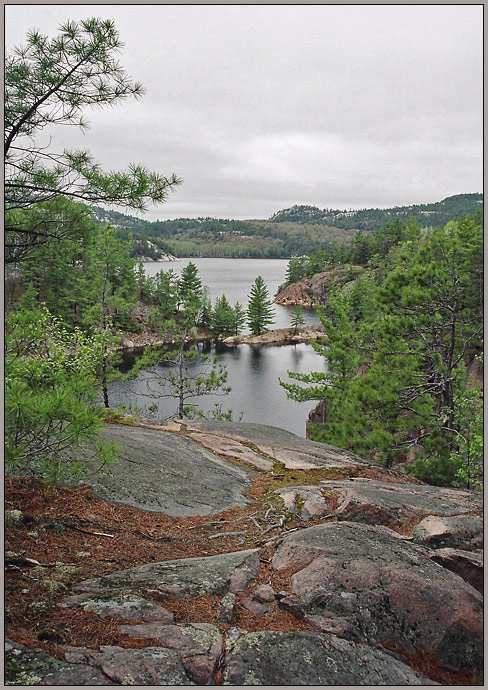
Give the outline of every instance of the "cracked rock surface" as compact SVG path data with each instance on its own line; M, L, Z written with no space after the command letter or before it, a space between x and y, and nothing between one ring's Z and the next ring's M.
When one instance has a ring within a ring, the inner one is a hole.
M295 532L285 537L273 557L272 564L276 572L291 567L299 570L290 578L291 590L302 601L299 606L305 621L309 615L319 630L333 625L340 635L352 640L380 643L386 640L408 653L428 652L454 666L468 662L476 668L481 669L483 635L482 598L478 591L455 574L432 561L427 550L406 541L389 529L342 522L318 525Z
M146 539L156 549L138 560L110 561L103 571L98 564L64 587L52 605L65 623L85 619L115 631L112 637L74 638L78 647L55 641L55 658L42 649L6 642L6 670L10 684L87 686L108 685L263 685L267 686L434 685L451 672L482 675L482 500L470 492L409 483L346 451L302 439L279 429L251 423L173 422L170 431L109 425L104 433L122 445L121 461L91 478L94 493L112 503L126 503L137 508L186 518L177 523L180 551L165 551L175 520L167 520L160 530L138 527L137 538ZM117 549L118 532L71 521L63 527L80 532L97 548L97 540L109 540ZM186 542L200 528L199 550L188 550ZM213 516L202 526L192 516ZM351 479L318 479L331 476L327 468L337 468L333 476ZM109 505L111 511L127 510L119 505ZM56 570L57 563L38 567ZM242 505L244 510L222 512ZM94 500L89 487L82 489Z

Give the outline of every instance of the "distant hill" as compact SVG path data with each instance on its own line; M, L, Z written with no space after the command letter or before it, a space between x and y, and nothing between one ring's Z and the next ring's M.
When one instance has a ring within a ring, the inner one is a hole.
M270 221L275 222L290 222L321 223L347 229L371 230L394 220L404 218L408 216L416 216L422 228L423 227L443 225L454 218L468 215L483 207L483 195L478 193L450 196L439 202L425 204L395 207L387 209L336 210L330 209L320 209L314 206L298 205L279 211L271 216Z
M118 236L123 238L131 234L136 241L134 255L157 259L164 253L182 257L280 258L312 253L319 249L326 249L332 242L349 243L357 230L366 231L381 227L394 220L412 215L417 217L421 227L440 226L455 218L468 215L483 207L483 194L461 194L430 204L405 206L388 209L364 209L357 211L322 209L312 206L299 205L277 212L268 220L238 220L203 217L156 221L149 221L114 211L95 207L95 212L100 221L112 224L116 228Z

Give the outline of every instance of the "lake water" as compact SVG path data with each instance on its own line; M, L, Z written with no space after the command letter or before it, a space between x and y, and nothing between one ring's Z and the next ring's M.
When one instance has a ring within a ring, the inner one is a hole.
M304 437L306 420L310 411L315 405L314 401L300 403L287 399L286 392L279 384L279 379L289 382L287 370L305 373L312 371L326 371L326 362L309 344L259 347L244 344L236 347L228 347L218 342L203 342L194 346L199 352L212 356L217 355L220 363L226 366L228 373L228 385L233 389L227 396L207 396L193 400L201 409L208 413L218 402L224 411L232 409L234 420L239 420L242 412L242 421L265 424L282 428ZM197 266L202 282L208 286L212 302L224 293L231 304L239 301L246 309L249 290L256 277L260 274L268 286L271 301L279 285L284 282L288 260L216 259L182 259L177 262L159 263L153 262L144 264L147 275L155 275L157 271L173 268L177 274L191 261ZM150 399L142 394L147 391L143 373L138 379L129 383L114 381L109 387L110 404L114 407L121 405L137 407L143 410L154 402L158 403L157 420L174 415L177 407L177 401L170 398ZM289 327L291 308L276 305L276 328ZM308 324L320 323L313 310L303 310L304 315ZM126 352L124 356L124 369L128 370L137 354L133 352ZM192 373L198 371L201 365L195 364L192 368ZM164 366L159 371L164 374Z

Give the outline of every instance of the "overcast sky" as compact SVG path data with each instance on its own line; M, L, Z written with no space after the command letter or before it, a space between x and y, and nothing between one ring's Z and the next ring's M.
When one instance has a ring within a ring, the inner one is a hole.
M5 37L7 49L23 43L28 29L36 28L50 36L56 35L58 26L67 19L83 19L94 16L113 19L125 45L119 60L132 78L145 84L146 96L111 108L86 112L91 128L84 134L72 128L61 128L52 146L88 149L105 169L122 169L135 162L165 175L176 173L184 182L163 206L151 207L144 216L150 220L181 217L267 218L276 211L299 203L339 209L382 207L438 201L453 194L482 191L482 92L483 24L482 5L106 5L13 5L5 6Z

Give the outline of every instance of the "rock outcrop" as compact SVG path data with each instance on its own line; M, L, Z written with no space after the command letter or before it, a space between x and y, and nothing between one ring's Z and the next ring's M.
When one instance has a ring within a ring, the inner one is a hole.
M259 335L251 336L232 336L228 337L223 340L224 344L231 346L242 344L257 345L261 346L270 345L274 346L279 345L294 344L302 342L308 342L322 338L325 334L324 327L317 325L301 326L296 331L292 328L275 329Z
M291 592L299 598L297 615L321 631L332 632L344 638L370 644L387 642L405 657L426 652L456 668L466 663L478 670L482 669L483 625L481 595L470 585L432 560L427 550L410 543L390 530L348 522L317 525L286 536L273 557L273 569L278 572L291 568L299 570L290 578Z
M480 497L468 491L432 487L380 467L349 452L302 439L280 429L253 424L176 421L163 430L108 426L105 434L122 445L121 462L94 479L93 491L111 502L130 502L137 507L172 515L213 515L231 506L243 508L260 502L249 492L252 480L267 480L269 506L281 501L282 529L272 539L264 528L255 542L214 555L160 560L92 577L70 587L57 602L57 611L87 612L116 626L122 640L115 645L57 647L58 658L11 641L6 644L6 674L10 684L47 685L415 685L456 684L456 678L480 679L482 671L483 620L482 615L482 505Z
M311 307L321 304L326 304L328 300L328 295L331 287L343 286L352 281L366 271L362 266L338 266L323 272L318 273L309 278L305 278L301 281L290 285L280 285L274 299L275 303L287 306L294 306L299 305L307 307Z
M94 469L88 473L87 480L92 486L93 493L100 498L146 510L162 512L171 516L205 515L220 512L228 508L245 504L245 493L249 488L253 471L232 464L198 446L191 440L182 436L172 435L168 444L168 436L156 430L114 425L107 425L104 431L105 436L119 445L119 456L116 464Z

